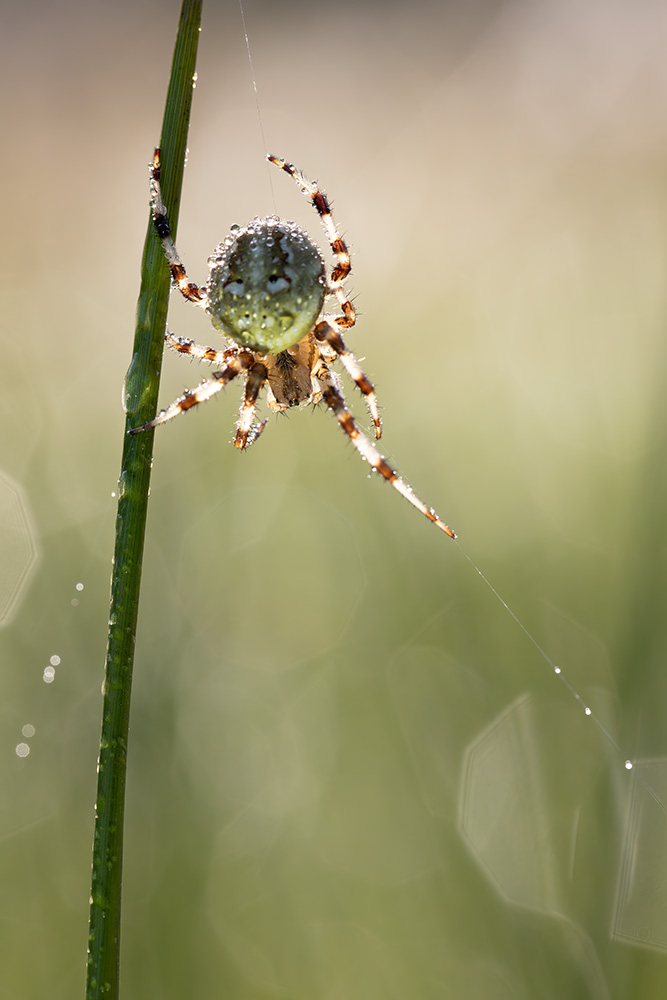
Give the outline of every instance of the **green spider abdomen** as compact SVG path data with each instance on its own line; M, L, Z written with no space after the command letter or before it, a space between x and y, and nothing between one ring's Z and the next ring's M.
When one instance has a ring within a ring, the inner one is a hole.
M235 229L215 250L209 259L210 274L206 289L206 308L214 326L243 347L265 354L277 354L298 342L311 330L321 312L326 292L324 263L321 253L306 233L297 224L271 217L255 220L245 227Z

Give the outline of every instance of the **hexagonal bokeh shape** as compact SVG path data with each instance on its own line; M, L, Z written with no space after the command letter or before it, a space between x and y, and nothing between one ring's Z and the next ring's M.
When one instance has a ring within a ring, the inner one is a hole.
M25 496L20 486L4 473L0 471L0 563L2 570L0 577L0 628L8 623L15 613L25 592L28 581L39 555L36 537Z
M572 737L572 726L564 715L560 727L569 737L557 749L563 761L560 782L567 789L563 801L554 798L554 785L549 785L537 735L544 727L534 698L523 695L492 721L467 747L461 783L458 824L472 853L498 892L511 903L567 918L567 897L561 888L566 881L571 893L575 853L571 853L576 842L580 813L591 785L584 779L588 768L597 766ZM626 813L621 854L610 858L610 864L617 864L617 890L611 928L613 938L656 949L667 950L667 807L667 758L636 761L631 769L621 770L615 787L617 814ZM573 759L567 759L567 744L574 743Z
M615 938L652 948L667 949L667 880L664 875L667 856L667 759L658 759L635 762L632 772L632 793L627 807L622 859L620 867L612 932Z
M467 749L461 788L459 811L459 826L475 856L499 891L506 899L526 907L553 910L551 855L545 848L545 830L547 826L543 799L531 764L533 757L530 741L531 721L531 699L523 695L490 724Z

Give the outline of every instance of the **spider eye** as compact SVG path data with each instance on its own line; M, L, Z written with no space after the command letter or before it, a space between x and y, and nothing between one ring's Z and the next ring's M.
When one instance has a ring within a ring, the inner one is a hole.
M292 282L287 277L278 275L269 275L267 282L267 288L269 292L276 293L289 288Z
M224 284L224 291L234 295L243 295L245 291L244 282L238 279L234 279Z

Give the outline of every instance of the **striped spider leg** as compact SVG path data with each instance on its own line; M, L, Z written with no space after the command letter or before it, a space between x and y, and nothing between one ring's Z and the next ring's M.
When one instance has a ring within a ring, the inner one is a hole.
M185 298L200 306L205 300L205 292L195 284L188 281L185 269L181 261L173 239L161 191L160 178L161 165L160 156L160 149L156 149L153 160L150 166L150 203L153 222L155 229L164 251L174 283Z
M129 431L134 434L166 422L217 394L234 378L241 373L246 375L244 397L241 404L234 444L237 448L245 449L257 440L267 423L266 418L258 424L253 424L257 398L266 380L266 368L250 351L234 348L221 351L199 345L184 338L177 338L167 332L165 342L179 352L200 359L224 364L224 368L214 372L211 378L203 381L193 390L189 390L145 424Z
M160 187L160 150L156 150L151 167L151 205L154 224L175 284L184 297L205 309L212 323L226 338L225 349L219 350L167 333L164 340L171 349L217 366L211 377L188 391L146 423L129 431L135 435L172 419L217 394L234 378L243 377L244 391L233 445L243 451L256 441L268 421L255 422L256 404L264 388L269 408L278 413L296 406L325 402L362 458L429 520L454 539L455 534L411 489L357 425L347 406L338 376L328 367L337 360L364 396L378 439L382 432L374 387L344 343L341 331L353 327L357 316L343 284L351 269L349 251L334 223L326 195L294 166L270 155L268 159L292 177L317 210L336 262L329 276L321 253L307 233L294 223L273 216L257 218L244 227L236 226L208 259L209 275L206 284L199 287L188 279L172 237ZM336 299L340 312L337 316L324 312L325 301L331 298Z
M457 537L451 528L439 518L435 511L424 503L398 474L379 451L373 442L360 431L352 415L348 409L343 395L337 385L335 375L325 368L318 377L322 392L322 397L336 417L342 429L362 457L411 504L448 535L452 538Z

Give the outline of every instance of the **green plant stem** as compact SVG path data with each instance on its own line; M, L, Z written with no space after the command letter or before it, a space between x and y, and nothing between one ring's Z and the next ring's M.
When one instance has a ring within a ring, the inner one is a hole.
M150 219L142 261L142 272L133 355L126 379L124 396L126 419L118 498L101 739L100 745L93 856L86 1000L119 997L121 889L124 807L131 687L154 431L129 436L128 430L152 418L156 412L171 275ZM173 234L177 227L201 15L202 0L183 0L161 135L162 189Z

